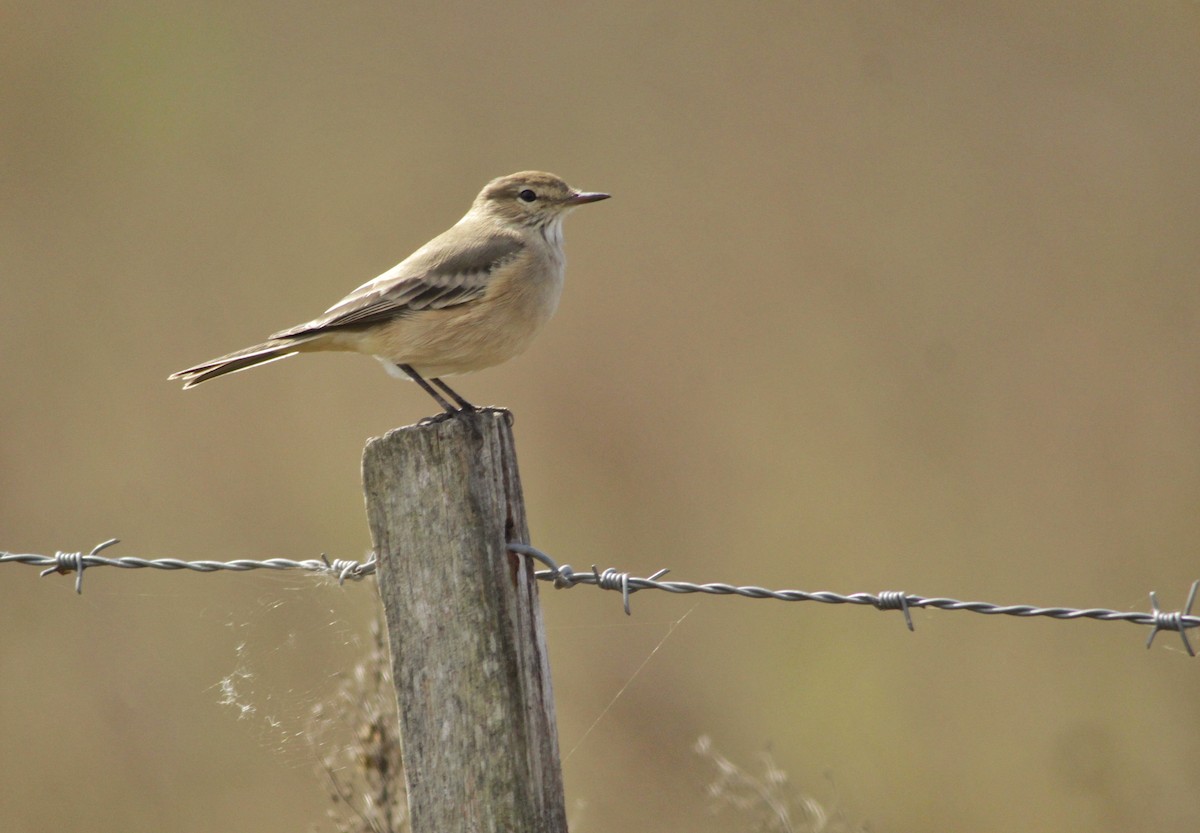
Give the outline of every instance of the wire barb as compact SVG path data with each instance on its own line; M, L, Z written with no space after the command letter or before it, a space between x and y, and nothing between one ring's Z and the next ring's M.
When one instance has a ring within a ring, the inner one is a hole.
M621 591L625 613L631 616L630 595L640 589L655 586L657 580L668 573L669 569L661 569L646 579L631 578L628 572L623 572L610 568L600 571L596 565L592 565L591 573L578 574L568 565L559 566L551 557L531 545L517 542L509 542L508 547L509 551L531 557L545 565L548 569L534 574L537 579L552 581L556 589L567 589L581 583L593 584L602 589Z
M86 556L81 552L72 553L57 551L53 559L54 564L41 572L39 576L44 577L50 573L67 574L73 571L76 575L75 590L78 595L82 593L83 572L88 565L87 559L97 557L100 552L113 545L119 543L119 539L113 538L97 544Z
M1190 591L1183 609L1174 611L1164 611L1160 608L1155 590L1149 593L1152 609L1152 622L1153 628L1146 642L1147 650L1151 647L1156 636L1161 631L1167 630L1179 632L1185 649L1190 657L1196 657L1195 652L1188 638L1187 628L1198 626L1194 623L1185 621L1185 617L1191 617L1193 607L1197 594L1197 590L1200 585L1200 580L1196 580L1191 586Z
M913 633L915 629L909 607L907 594L903 591L881 591L879 595L875 606L880 610L902 610L908 630Z
M376 566L376 557L373 552L365 563L350 560L338 559L330 560L326 554L322 552L321 560L330 572L336 575L339 585L343 585L348 578L357 581L375 572Z

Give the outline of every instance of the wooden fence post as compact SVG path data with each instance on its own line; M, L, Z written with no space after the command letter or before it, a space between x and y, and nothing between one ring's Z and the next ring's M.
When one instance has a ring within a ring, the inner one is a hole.
M507 551L507 542L529 542L510 417L505 411L487 410L421 425L403 427L368 442L363 459L364 490L386 617L399 707L401 739L412 833L566 833L566 818L550 673L533 569L528 560Z

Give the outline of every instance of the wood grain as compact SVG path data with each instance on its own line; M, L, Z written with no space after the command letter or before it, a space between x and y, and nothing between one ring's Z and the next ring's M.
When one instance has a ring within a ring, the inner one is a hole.
M413 833L528 831L566 832L566 821L550 673L532 564L507 550L508 541L529 542L509 413L488 409L429 424L403 427L367 443L362 466L368 518L379 563L379 586L386 613L401 722L401 735Z

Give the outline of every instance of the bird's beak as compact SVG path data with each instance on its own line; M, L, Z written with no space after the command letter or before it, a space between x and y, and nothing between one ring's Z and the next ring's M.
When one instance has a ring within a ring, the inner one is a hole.
M566 200L566 204L570 206L575 206L600 201L610 198L610 194L597 192L577 192Z

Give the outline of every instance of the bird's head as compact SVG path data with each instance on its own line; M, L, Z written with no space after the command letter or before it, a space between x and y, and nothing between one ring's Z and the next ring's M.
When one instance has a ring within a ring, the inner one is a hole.
M544 227L555 223L577 206L606 199L611 195L597 192L583 192L573 188L557 176L546 172L526 171L498 178L487 184L475 200L471 211L485 214L515 225Z

